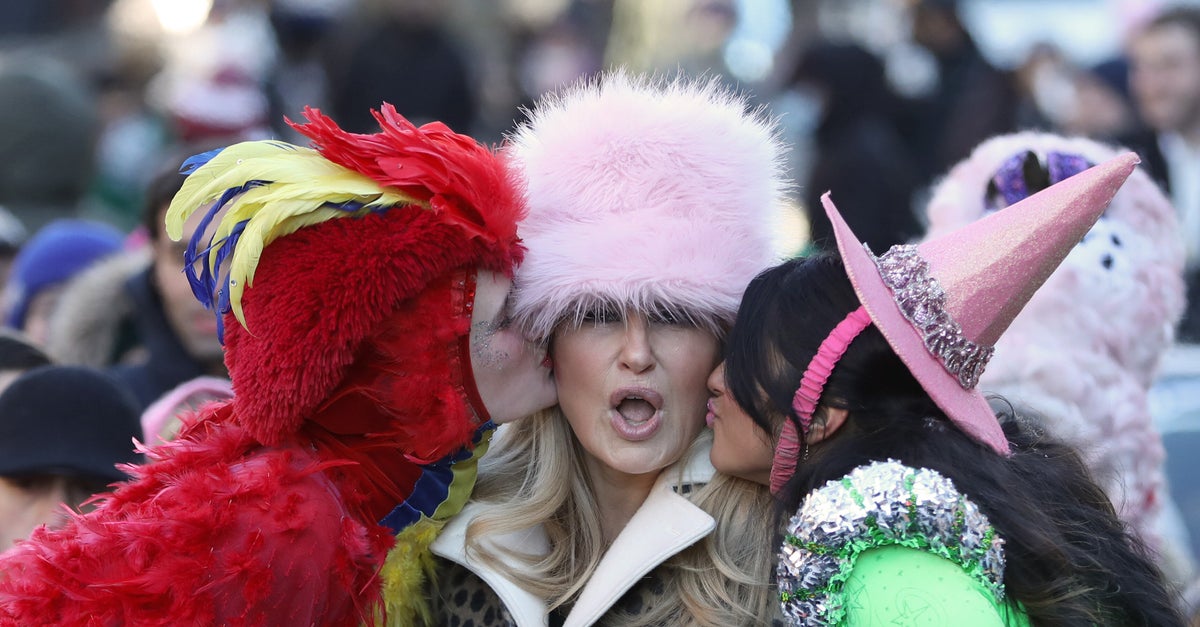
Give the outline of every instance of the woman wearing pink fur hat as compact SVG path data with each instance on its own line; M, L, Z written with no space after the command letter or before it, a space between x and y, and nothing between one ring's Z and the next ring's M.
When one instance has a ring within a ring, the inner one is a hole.
M1138 161L1131 153L1112 159L963 228L916 246L896 246L878 257L860 243L827 196L823 199L841 254L791 261L758 276L746 290L724 364L712 377L713 462L717 469L765 483L793 515L784 528L777 575L778 597L788 625L979 625L1013 627L1052 625L1170 626L1183 624L1159 572L1135 537L1127 531L1075 451L1044 436L1018 417L996 413L976 387L999 338L1033 294L1098 219Z
M614 73L544 101L512 139L509 152L525 177L530 214L520 228L529 251L517 274L513 318L533 337L548 342L560 401L557 407L506 426L481 469L474 500L433 545L440 561L440 624L513 625L761 625L776 609L769 592L770 532L758 519L771 508L764 488L740 479L712 475L705 427L706 378L719 359L721 343L748 280L778 259L772 252L771 219L782 203L781 148L772 126L738 98L709 83L679 81L665 85Z

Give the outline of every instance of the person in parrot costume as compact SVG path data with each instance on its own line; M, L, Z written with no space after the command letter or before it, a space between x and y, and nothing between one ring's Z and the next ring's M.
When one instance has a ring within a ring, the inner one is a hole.
M306 123L292 125L312 141L312 149L275 141L249 141L193 157L183 164L187 179L167 213L168 231L175 240L194 227L184 265L197 297L216 310L235 397L202 407L174 440L145 450L149 463L125 468L132 475L59 530L40 529L0 557L0 625L409 625L426 618L423 588L430 562L428 545L472 492L476 460L485 452L496 424L550 406L557 400L544 353L508 324L507 301L513 267L523 255L516 228L525 211L520 187L499 155L438 123L416 127L386 104L374 114L382 130L373 134L348 134L317 110L305 109Z

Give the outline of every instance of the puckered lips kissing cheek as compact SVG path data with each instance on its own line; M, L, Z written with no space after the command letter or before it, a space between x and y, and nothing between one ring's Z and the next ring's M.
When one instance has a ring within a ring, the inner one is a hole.
M655 435L661 426L663 401L662 395L653 389L642 387L623 387L613 392L610 397L610 421L615 432L623 439L634 442L647 440Z

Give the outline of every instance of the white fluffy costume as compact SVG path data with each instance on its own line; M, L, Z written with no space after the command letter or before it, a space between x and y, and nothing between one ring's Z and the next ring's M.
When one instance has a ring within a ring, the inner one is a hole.
M1147 395L1163 354L1171 344L1184 305L1183 250L1172 205L1140 168L1130 176L1098 222L1033 297L996 346L995 354L979 385L1042 418L1052 435L1078 446L1101 486L1105 486L1119 514L1139 533L1153 551L1166 551L1158 526L1166 493L1163 472L1164 454L1160 436L1151 421ZM1028 132L992 138L979 146L938 184L927 210L930 239L953 230L1119 153L1114 149L1087 139ZM1178 576L1188 569L1166 555L1169 574Z

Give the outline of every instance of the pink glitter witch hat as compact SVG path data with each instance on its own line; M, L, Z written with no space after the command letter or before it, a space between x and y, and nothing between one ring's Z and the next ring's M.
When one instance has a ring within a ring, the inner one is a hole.
M974 439L1005 455L1010 448L994 413L976 386L998 339L1031 297L1094 224L1139 161L1135 154L1126 153L1069 178L996 213L919 246L896 246L877 259L854 235L826 193L821 200L831 221L850 280L871 320L935 402L957 426Z

